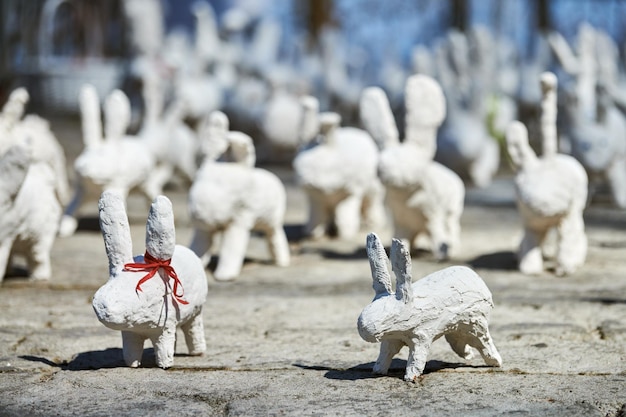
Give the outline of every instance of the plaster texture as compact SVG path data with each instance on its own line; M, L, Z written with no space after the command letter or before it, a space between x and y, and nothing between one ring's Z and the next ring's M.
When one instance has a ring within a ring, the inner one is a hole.
M206 349L202 311L208 292L204 268L199 258L188 248L176 244L174 217L171 202L164 196L158 196L152 203L146 224L145 255L133 257L131 235L123 197L112 191L105 191L99 201L100 226L109 263L109 280L94 294L92 304L98 320L111 329L121 331L122 335L124 362L131 367L141 366L145 340L150 339L154 347L156 363L161 369L173 366L176 340L176 330L180 327L184 335L190 356L201 355Z
M366 341L381 344L379 356L373 368L374 373L387 374L393 358L405 346L410 347L404 380L414 382L423 373L430 347L435 340L444 336L456 354L465 359L473 357L473 349L477 349L487 365L501 367L502 361L489 332L488 323L489 314L493 307L492 295L482 279L472 270L463 266L453 266L432 273L414 283L412 281L412 265L409 250L400 240L392 239L389 259L377 234L370 233L367 238L366 247L371 269L375 294L374 300L360 314L357 325L360 336ZM395 292L392 286L388 265L389 260L396 277Z
M363 225L373 228L379 227L385 222L384 202L384 190L377 174L379 150L372 137L366 131L352 127L340 127L341 117L336 113L331 112L319 113L319 101L310 95L302 99L303 115L301 126L301 146L292 163L301 185L308 195L309 203L309 217L305 233L313 238L320 238L329 233L334 226L338 238L350 239L355 236Z
M507 145L509 154L516 171L515 181L518 206L525 230L518 252L520 271L530 274L542 272L544 268L544 248L550 231L555 231L557 235L556 248L556 274L561 275L570 274L584 263L588 245L585 233L583 213L587 203L588 176L581 164L571 156L557 153L556 118L557 114L556 97L557 79L553 73L546 72L541 75L541 85L543 94L541 124L543 155L539 158L529 145L527 128L520 122L513 122L507 132Z
M399 134L387 99L383 91L377 87L370 87L364 90L361 102L361 117L366 128L383 148L378 162L378 175L386 189L386 202L391 212L394 226L394 236L417 249L417 238L427 237L430 251L439 259L444 259L460 246L460 218L463 211L465 187L459 176L448 168L433 160L437 148L436 137L438 128L446 116L446 102L442 90L436 81L429 76L415 75L409 78L406 85L406 129L404 141L399 143Z
M49 280L52 276L50 254L57 233L63 205L67 200L69 187L67 181L65 156L63 150L51 130L47 121L37 116L32 115L22 118L29 98L28 92L23 88L18 88L11 93L0 114L0 156L3 165L2 212L0 239L0 282L4 277L7 270L13 263L16 257L25 257L29 276L35 280Z
M251 235L242 272L235 282L217 282L210 276L215 264L205 271L210 295L202 310L207 349L202 357L190 357L184 343L177 343L173 366L164 371L156 365L153 347L145 346L142 366L131 370L124 363L119 333L102 326L92 310L92 297L107 277L108 262L97 220L97 207L86 207L77 233L65 239L57 239L51 253L53 277L49 282L30 282L19 267L13 267L0 289L0 416L84 416L265 416L269 415L326 416L508 416L517 415L617 417L626 412L626 317L625 212L614 207L605 192L584 213L589 246L586 263L565 280L548 272L528 276L518 271L514 251L521 235L520 218L515 205L514 174L504 169L486 189L468 189L461 224L465 244L450 261L436 262L427 252L412 253L412 270L422 276L453 265L468 265L477 272L490 289L495 306L490 315L489 330L504 361L501 368L485 367L481 357L461 361L442 337L432 344L423 373L414 384L405 382L407 348L402 349L392 362L386 377L371 373L380 346L361 340L355 325L361 311L372 300L371 275L364 245L367 232L360 232L353 240L302 240L302 228L307 220L307 197L288 166L265 166L284 182L288 201L285 223L293 260L286 268L274 267L263 236ZM165 191L173 206L178 242L190 241L193 231L187 205L187 193L178 188ZM70 165L81 150L78 124L72 120L54 118L50 125L65 147ZM132 241L144 241L148 206L143 197L132 193L126 201ZM384 243L390 243L394 233L389 226L376 232Z
M100 100L94 87L85 84L81 90L80 103L84 149L74 162L75 178L74 193L71 201L65 209L59 230L59 236L66 237L72 235L78 226L77 216L83 206L97 200L103 191L113 190L126 197L130 191L137 188L143 191L149 198L153 198L144 187L155 165L155 157L142 141L126 135L131 113L129 100L121 90L114 90L105 101L105 130L103 135L100 106Z
M194 235L189 247L208 265L215 236L221 235L218 266L213 275L218 280L233 280L240 274L251 232L258 231L264 234L275 264L282 266L288 266L290 259L289 247L283 227L283 221L286 208L286 196L283 184L276 175L264 169L254 167L255 161L254 147L250 137L240 132L230 132L227 116L220 112L214 112L210 116L201 135L204 160L189 191L189 211L194 223ZM217 159L227 151L231 151L232 162L222 162Z

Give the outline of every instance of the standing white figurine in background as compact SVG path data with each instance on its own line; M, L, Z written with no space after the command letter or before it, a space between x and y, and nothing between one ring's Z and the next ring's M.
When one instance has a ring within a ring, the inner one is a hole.
M460 242L460 219L463 211L465 190L462 180L451 170L433 160L435 154L437 130L446 116L446 103L442 90L434 79L423 75L413 75L407 80L405 97L406 103L406 130L404 142L400 143L398 131L385 93L379 87L370 87L364 90L361 102L361 115L364 125L378 143L384 144L378 168L378 174L386 189L386 200L393 216L394 235L410 246L415 244L418 237L423 234L430 238L431 251L437 259L447 259Z
M300 184L306 192L309 202L309 218L304 232L315 239L324 236L332 224L336 227L338 238L349 239L357 234L362 222L373 228L379 227L385 222L384 199L384 190L377 176L377 170L379 151L376 144L370 135L363 130L351 127L340 127L341 115L331 112L319 113L319 102L315 97L306 96L301 101L304 110L301 128L301 147L293 161L293 166Z
M65 210L59 230L59 236L70 236L75 232L78 225L76 214L85 201L97 199L104 190L115 190L125 198L132 189L138 187L151 198L155 198L146 191L147 180L155 165L154 155L144 142L135 137L129 137L125 134L131 119L131 110L128 98L121 90L114 90L105 100L105 133L103 138L99 96L93 86L87 84L81 89L80 102L84 149L75 161L76 181L73 199Z
M112 191L104 191L99 202L100 225L109 262L109 281L95 293L92 304L97 317L106 326L114 330L121 330L122 336L124 362L131 367L138 367L142 360L144 341L150 339L154 347L157 365L163 369L173 366L177 327L182 328L190 355L201 355L206 348L202 315L202 308L206 300L208 289L204 268L199 258L188 248L176 244L173 212L171 203L165 196L158 196L151 205L146 226L145 255L133 258L131 235L123 197Z
M543 155L539 158L529 145L527 128L520 122L511 122L506 135L508 151L516 171L515 182L518 208L523 221L525 230L518 254L520 271L526 274L536 274L544 271L544 264L542 247L550 230L555 228L558 235L556 259L556 275L563 275L572 273L584 263L587 250L587 240L584 229L583 211L586 205L588 181L586 173L581 164L571 156L557 153L557 135L556 131L557 99L556 95L557 79L553 73L546 72L541 75L542 103L541 130L542 134Z
M389 260L382 244L376 234L370 233L367 238L366 246L376 295L372 303L365 307L358 318L358 332L366 342L381 342L380 354L373 368L373 373L386 374L394 357L405 345L410 349L404 381L415 381L423 372L431 344L443 335L457 355L468 360L473 356L472 347L478 351L487 365L499 367L502 361L489 333L488 318L493 306L491 293L481 278L471 269L461 266L448 267L412 283L411 260L408 249L399 239L393 239ZM390 259L396 278L396 288L394 293L387 264Z
M200 138L202 142L201 151L204 155L204 160L189 191L189 207L194 229L194 234L190 247L202 260L204 265L209 263L211 255L210 251L215 234L221 233L222 237L218 264L214 274L216 280L232 280L240 274L252 230L264 232L274 263L279 266L288 266L290 261L289 245L283 228L284 215L286 208L286 194L283 184L277 176L266 170L254 167L255 161L255 152L252 139L244 133L229 131L229 121L224 113L217 111L211 114L201 127ZM216 160L228 150L234 156L234 162L221 162Z

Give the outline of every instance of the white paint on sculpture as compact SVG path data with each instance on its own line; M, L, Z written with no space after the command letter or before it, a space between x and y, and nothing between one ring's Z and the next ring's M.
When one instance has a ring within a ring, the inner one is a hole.
M319 113L319 104L316 98L309 96L302 98L303 116L301 126L301 147L293 161L293 166L300 184L306 192L309 200L309 216L306 228L306 234L315 238L325 235L333 222L339 237L347 239L354 237L363 223L368 223L371 228L381 226L385 221L383 201L384 197L384 190L377 176L377 168L379 152L375 142L369 134L363 130L351 127L340 127L341 118L336 112Z
M206 300L208 290L204 268L199 258L188 248L176 244L172 204L165 196L158 196L152 203L146 226L146 250L144 255L133 257L131 234L123 197L112 191L104 191L99 201L100 224L109 261L109 280L94 295L92 304L97 317L105 326L122 332L123 354L126 365L137 368L141 364L145 339L150 339L154 347L157 366L167 368L173 366L177 328L182 328L190 355L201 355L206 349L202 316L202 308Z
M81 91L80 102L85 148L75 161L76 181L73 199L65 210L59 231L60 236L71 236L75 231L78 224L76 214L84 202L95 200L104 190L115 190L125 198L131 190L138 187L152 199L144 187L155 164L155 158L143 141L125 134L130 118L130 105L125 94L119 90L113 91L106 101L105 108L106 131L110 136L103 138L102 133L99 98L94 87L86 84Z
M283 223L286 206L286 194L283 184L277 176L266 170L254 167L254 146L251 138L240 132L229 132L228 118L221 112L215 112L210 115L200 134L204 159L189 192L189 208L194 227L194 234L190 247L202 260L205 265L209 262L214 238L216 234L222 234L219 261L213 277L218 280L232 280L240 274L252 230L264 232L274 263L279 266L287 266L290 261L289 245L283 228ZM236 159L232 162L221 162L216 160L232 146L232 154Z
M50 255L57 232L62 211L62 204L67 201L69 189L67 178L64 152L51 130L47 121L31 114L22 119L29 96L25 88L18 88L12 92L0 115L0 163L2 167L0 194L0 202L2 214L0 222L0 280L1 282L14 256L23 256L26 260L28 272L31 279L48 280L52 275Z
M361 111L364 125L375 138L376 142L384 146L378 166L378 174L386 189L386 200L393 217L395 235L409 245L413 245L421 234L430 237L432 253L439 259L447 258L459 245L460 237L460 219L463 209L465 189L462 180L452 171L432 159L436 149L436 141L437 129L445 118L446 113L445 98L436 81L424 75L413 75L407 82L406 104L407 112L406 139L401 143L397 142L398 133L389 104L383 91L374 86L364 90L361 102Z
M405 346L410 349L404 379L408 381L415 381L423 372L431 344L443 335L455 353L466 360L473 356L473 348L478 351L488 366L501 367L502 360L492 340L488 326L489 315L493 307L492 296L484 281L471 269L461 266L447 267L412 283L411 259L408 248L399 239L393 239L389 259L381 242L372 232L367 238L366 247L371 269L375 294L374 300L360 314L357 325L360 336L367 342L381 342L380 353L373 368L373 373L386 374L395 355ZM396 287L394 292L388 267L389 260L396 277Z
M518 208L525 228L518 255L520 271L529 275L544 272L543 253L542 249L549 231L553 229L557 231L556 274L561 275L572 273L584 263L587 251L587 240L584 229L583 211L586 205L588 180L585 170L577 160L570 156L557 153L556 120L556 92L557 80L555 75L547 72L541 75L541 86L543 94L542 137L544 154L539 158L529 145L527 128L520 122L513 122L508 128L506 137L508 151L516 171L515 182Z

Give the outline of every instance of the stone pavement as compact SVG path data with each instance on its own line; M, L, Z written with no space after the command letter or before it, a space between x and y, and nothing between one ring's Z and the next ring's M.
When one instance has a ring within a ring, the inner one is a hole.
M325 415L490 416L495 415L626 416L626 214L598 200L586 212L589 247L588 263L572 277L559 278L549 273L528 277L516 272L513 251L522 232L513 201L511 176L504 174L487 190L469 190L462 222L462 249L451 261L437 264L427 252L418 252L413 259L414 279L451 264L468 264L477 270L492 291L495 304L489 327L504 363L501 369L487 368L478 358L467 362L456 356L442 338L433 344L425 373L416 384L402 381L407 349L395 359L389 377L370 374L379 346L362 341L356 330L356 318L373 295L364 244L367 229L352 241L324 240L313 242L300 239L300 227L306 219L305 199L287 168L276 169L288 186L287 228L294 262L287 269L272 266L262 237L253 236L241 278L231 283L217 283L207 269L209 296L203 312L208 349L204 357L187 357L184 343L179 344L174 366L166 371L155 367L151 344L146 343L142 368L128 369L122 362L120 333L106 328L95 319L90 297L107 279L107 261L97 223L95 205L84 212L77 235L56 241L53 253L53 279L48 283L29 283L17 268L0 287L0 416L72 416ZM138 195L130 196L129 214L136 253L142 253L148 203ZM191 235L184 189L168 190L176 212L177 242L188 245ZM389 229L377 231L387 245L391 238Z

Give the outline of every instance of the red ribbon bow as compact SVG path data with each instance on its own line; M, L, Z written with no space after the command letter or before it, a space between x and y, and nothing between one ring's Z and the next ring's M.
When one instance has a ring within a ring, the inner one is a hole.
M136 291L141 291L141 285L145 282L154 277L159 269L163 268L168 275L174 280L174 283L172 291L172 295L175 300L182 304L188 304L188 302L182 298L184 294L182 284L173 267L170 264L172 259L160 260L152 256L146 251L144 255L144 263L129 263L124 265L125 270L133 272L146 271L146 269L150 272L140 279L136 286ZM178 288L180 284L180 296L178 293Z

